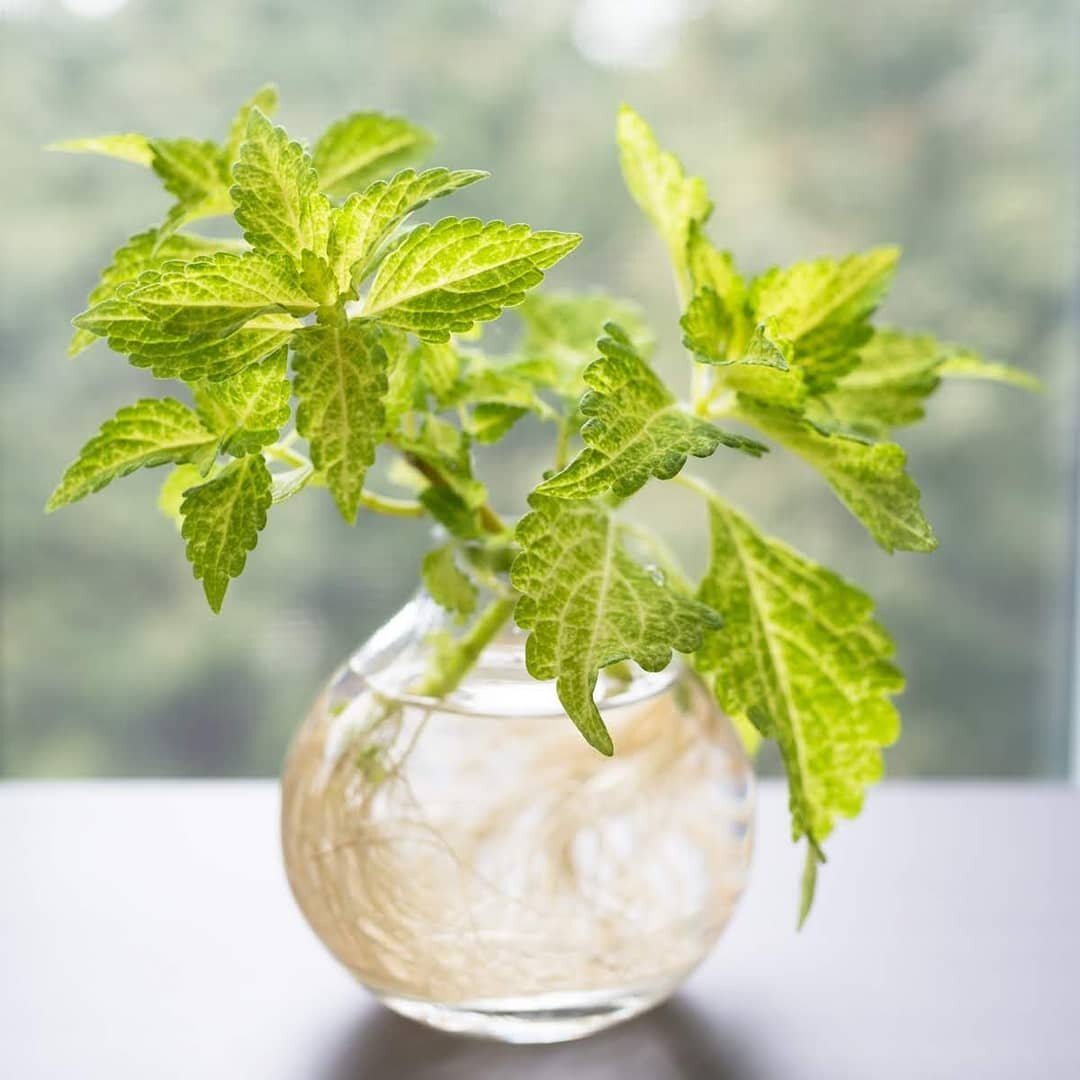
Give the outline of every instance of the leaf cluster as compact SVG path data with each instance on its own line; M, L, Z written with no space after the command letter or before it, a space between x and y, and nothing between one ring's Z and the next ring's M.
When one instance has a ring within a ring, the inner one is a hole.
M270 121L277 93L265 87L240 108L223 143L117 134L59 144L61 149L104 154L151 168L176 200L161 223L132 237L114 256L75 322L74 355L99 338L156 379L178 380L188 397L148 397L120 410L89 440L48 501L52 511L141 468L172 464L158 503L178 523L194 573L217 612L277 505L308 488L325 488L349 524L369 512L436 520L447 536L419 568L428 592L464 630L441 641L419 693L447 694L511 614L527 633L526 662L533 677L553 680L567 715L601 754L616 750L593 697L601 669L629 660L653 672L684 652L753 750L762 739L775 740L788 775L793 838L808 843L802 914L809 910L823 846L838 817L857 814L900 724L892 699L904 683L868 596L838 575L761 532L706 482L683 471L690 458L734 466L779 448L809 464L884 551L930 552L937 544L895 432L923 418L927 400L946 378L974 376L1032 387L1030 376L929 335L874 325L874 316L894 276L900 252L891 246L747 274L707 234L713 204L704 182L659 145L644 119L626 106L618 112L617 139L626 186L659 235L675 276L690 379L686 396L665 385L649 360L654 340L634 305L604 296L531 292L580 241L578 235L455 216L407 228L411 213L487 176L482 171L411 167L432 145L431 135L401 118L358 112L330 126L308 151ZM472 456L475 445L497 443L526 415L552 427L554 460L529 493L530 512L506 524L491 508ZM622 518L623 503L650 482L675 480L702 500L711 527L708 566L700 581L690 582L658 539ZM514 307L524 331L510 356L485 353L480 326ZM371 490L367 473L381 450L409 499ZM237 238L219 241L190 231L199 218L227 215L238 225Z

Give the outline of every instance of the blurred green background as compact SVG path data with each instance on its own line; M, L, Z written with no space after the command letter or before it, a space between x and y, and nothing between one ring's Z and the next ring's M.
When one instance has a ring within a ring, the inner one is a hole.
M49 519L41 507L69 459L115 408L159 387L100 344L74 362L64 355L69 323L115 247L164 213L167 198L145 171L120 163L41 152L52 139L125 130L220 137L236 104L265 80L279 83L282 120L294 135L312 138L332 119L355 108L401 111L441 136L432 164L491 169L493 178L437 208L583 232L584 245L552 275L551 287L601 286L639 301L655 321L666 371L683 364L664 254L622 189L611 135L617 102L631 101L711 187L717 205L711 233L755 271L775 262L897 241L906 255L884 317L970 344L1034 370L1048 386L1042 397L979 384L949 384L905 441L942 549L935 556L883 555L808 469L777 454L761 463L720 456L698 466L766 526L870 589L898 642L911 687L902 701L906 735L889 759L892 774L1065 775L1068 763L1073 454L1077 414L1077 336L1069 305L1077 279L1076 20L1069 0L880 0L873 4L811 0L381 0L350 4L241 0L0 0L0 206L3 214L2 677L0 773L19 776L265 774L275 772L292 729L336 662L408 597L428 536L424 525L365 516L350 530L320 490L279 507L219 618L209 614L173 526L153 509L160 472L135 476ZM535 475L539 429L523 426L507 451L481 457L502 506L514 511ZM704 519L683 492L654 483L641 513L666 523L673 544L691 554L704 536Z

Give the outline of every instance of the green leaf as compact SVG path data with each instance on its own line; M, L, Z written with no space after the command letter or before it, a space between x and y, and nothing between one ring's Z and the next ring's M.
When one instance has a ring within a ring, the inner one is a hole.
M935 550L937 542L921 510L919 489L905 471L906 454L896 443L870 443L848 436L823 434L807 421L784 410L757 406L745 402L740 405L737 415L813 465L825 478L843 503L865 526L874 538L886 551L903 550L925 552Z
M366 187L373 181L423 157L434 142L430 134L401 118L382 114L360 112L333 123L315 144L312 155L324 191L333 196L342 197Z
M540 385L549 387L576 403L585 389L581 371L597 356L596 343L607 323L614 322L624 329L642 355L649 355L655 342L638 305L599 293L575 294L560 292L530 293L515 311L525 325L525 333L519 352L524 359L514 367Z
M442 197L489 176L486 172L471 170L450 171L444 168L436 168L417 174L413 169L400 172L391 179L377 181L362 192L352 194L334 216L328 248L330 263L342 292L364 279L392 232L413 212L434 199Z
M301 267L300 280L303 288L307 295L323 306L334 306L339 296L337 283L326 259L306 249L302 254L300 263Z
M173 399L144 399L119 410L82 449L78 458L68 469L45 507L49 512L99 490L114 480L140 468L157 466L168 463L193 462L205 471L214 460L218 441L190 408Z
M825 861L824 856L811 842L807 845L800 890L800 901L798 921L798 929L802 928L808 917L813 904L816 888L818 864Z
M140 277L126 295L148 318L180 333L213 337L225 337L256 317L271 311L282 311L298 316L311 313L318 305L305 292L296 274L285 259L247 253L239 255L227 251L185 262L166 263L160 270Z
M767 271L751 284L750 303L759 324L769 321L770 335L783 352L784 346L776 339L787 339L793 350L793 362L802 368L811 392L823 392L857 364L857 352L872 336L869 320L889 286L899 257L898 248L885 247L837 260L826 258Z
M462 540L476 540L482 538L483 532L478 522L475 507L471 506L459 493L449 487L430 485L421 491L418 498L434 519L446 529L450 535Z
M151 140L150 145L153 154L152 167L167 189L177 200L160 229L159 235L163 238L189 222L203 217L231 215L233 207L229 193L227 171L220 148L213 141L200 141L188 138Z
M456 560L456 547L452 544L447 544L428 552L422 561L422 577L426 590L436 602L452 613L463 616L471 615L476 606L477 588L467 574L460 569Z
M412 347L406 334L388 327L383 329L382 343L388 358L388 387L385 399L386 430L391 432L396 430L403 416L418 407L422 408L423 404L419 399L419 350Z
M100 280L88 298L86 307L91 308L114 296L119 286L135 279L146 270L158 269L167 261L176 259L185 260L231 247L231 242L191 235L176 235L160 239L158 229L151 229L132 237L114 254L112 263L102 272ZM69 355L74 356L92 343L98 335L89 329L77 329L68 348Z
M1005 382L1023 389L1037 390L1040 384L1029 373L1005 364L987 362L975 352L939 340L929 335L910 335L894 329L877 330L867 344L860 349L858 366L840 379L829 392L808 402L806 414L819 429L828 432L844 432L867 437L886 437L891 430L920 421L925 415L924 400L938 388L941 377L965 377Z
M476 442L483 444L493 444L501 441L516 423L530 412L527 408L491 403L480 403L474 407L467 420L467 431Z
M181 509L184 496L188 490L202 484L205 478L198 467L188 462L174 467L160 487L157 499L157 508L173 522L179 533L183 524Z
M705 363L724 364L750 360L744 354L749 332L746 283L736 269L731 254L717 250L708 239L699 223L692 222L688 233L687 258L690 280L695 292L680 322L684 331L683 344Z
M395 436L395 444L410 459L410 463L422 472L425 464L438 471L442 483L449 486L472 511L478 509L486 500L486 488L474 477L470 436L452 424L430 413L425 418L418 434L401 433Z
M303 324L285 314L261 315L225 338L207 338L151 320L129 296L136 285L125 282L113 296L95 305L74 320L75 325L95 334L107 337L110 348L128 357L135 367L148 368L156 378L179 378L189 382L227 378L272 354L288 343L294 330Z
M241 146L247 134L248 126L253 111L257 110L267 117L272 116L278 108L279 100L277 88L272 84L266 84L261 88L239 108L230 126L230 131L223 150L222 160L229 170L239 157Z
M708 638L693 658L696 669L711 685L726 713L751 721L765 737L776 740L788 775L794 840L806 837L817 850L832 830L837 815L856 816L862 805L865 787L882 775L881 748L896 741L900 718L888 697L903 689L903 678L890 660L895 647L887 634L872 618L873 606L869 597L828 570L759 531L713 494L709 500L711 534L710 561L698 593L700 600L724 614L724 629Z
M257 452L277 439L279 429L289 418L292 387L287 375L287 350L283 347L272 356L225 380L202 383L196 386L194 393L197 411L207 426L219 436L221 452L237 457Z
M298 398L296 421L298 431L309 441L314 467L324 476L330 491L345 520L355 522L366 472L374 460L376 448L384 437L386 420L384 402L387 392L387 357L377 329L352 321L342 328L321 324L298 331L293 340L295 381L294 388Z
M493 366L479 358L471 357L468 368L456 381L449 396L449 402L460 407L471 406L464 422L469 433L477 442L491 444L500 441L519 420L530 413L544 420L556 419L557 415L538 393L535 381L519 370L517 365Z
M284 255L299 265L303 251L321 255L326 251L330 217L330 202L319 190L319 178L309 157L297 142L291 142L283 128L274 126L257 108L251 108L246 135L232 171L235 182L230 192L235 208L235 218L255 251L267 256Z
M259 533L265 526L272 499L270 474L261 455L254 454L237 459L206 483L187 491L181 506L183 519L182 536L187 542L186 553L196 579L202 581L207 599L213 612L219 612L230 580L240 575L245 567L247 554L256 547Z
M449 403L456 405L482 404L508 406L527 410L547 419L553 418L555 414L549 405L539 396L535 383L513 365L497 366L471 356L467 370L454 383L447 396Z
M859 350L859 365L842 377L829 392L807 403L807 416L822 431L848 433L872 438L885 437L893 429L916 422L924 417L924 401L939 385L938 371L950 351L949 347L926 335L914 336L891 330L879 331Z
M125 133L72 139L51 143L45 148L49 150L77 153L88 153L101 155L148 167L152 164L154 156L150 140L141 134Z
M635 350L628 336L616 324L607 324L607 334L596 344L602 356L585 369L584 378L591 390L582 400L581 413L588 418L580 433L587 446L564 469L539 485L537 492L572 499L588 498L609 491L621 497L634 494L651 476L668 480L682 469L688 456L708 457L722 444L758 457L766 448L753 440L723 432L709 422L685 412L667 388Z
M755 402L798 412L802 411L808 392L803 370L793 366L794 348L791 342L777 333L774 319L767 319L756 326L734 364L724 369L723 380L726 387Z
M287 500L295 495L315 479L314 470L310 463L284 471L272 474L272 485L271 489L272 503L276 505Z
M421 391L430 394L438 408L443 408L450 404L460 373L462 365L461 357L453 344L448 342L438 343L421 341L415 350L419 387Z
M557 678L556 691L567 713L591 745L605 755L613 752L612 741L592 697L601 667L631 659L648 671L660 671L669 663L673 649L686 653L699 649L706 630L718 628L720 620L711 608L669 588L629 556L620 540L620 529L609 513L589 502L557 499L534 494L529 498L532 511L519 521L515 535L522 549L511 570L512 585L522 594L514 614L519 627L530 632L526 647L526 663L530 674L539 679Z
M1001 382L1033 392L1041 392L1043 387L1039 379L1027 371L1004 363L987 361L974 351L954 347L954 351L943 360L936 372L941 376L951 378L957 377Z
M633 199L652 222L667 246L672 262L680 276L684 276L687 268L687 247L692 224L705 222L711 213L712 207L704 181L700 178L686 175L680 162L674 155L660 148L650 127L642 117L626 104L619 108L616 134L624 180Z
M527 290L542 281L543 271L570 253L581 242L579 235L547 231L534 232L524 225L507 225L497 220L486 224L477 219L445 218L434 225L423 224L414 229L381 263L365 302L364 314L434 342L448 341L450 333L467 331L476 323L497 318L503 308L521 303Z

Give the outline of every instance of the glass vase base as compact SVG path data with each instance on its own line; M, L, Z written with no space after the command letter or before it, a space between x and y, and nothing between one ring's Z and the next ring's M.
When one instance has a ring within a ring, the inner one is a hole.
M453 1005L447 1005L408 997L379 995L381 1001L394 1012L433 1028L462 1035L514 1044L547 1044L571 1041L585 1037L628 1020L660 1004L674 992L680 980L666 981L662 986L623 991L564 992Z

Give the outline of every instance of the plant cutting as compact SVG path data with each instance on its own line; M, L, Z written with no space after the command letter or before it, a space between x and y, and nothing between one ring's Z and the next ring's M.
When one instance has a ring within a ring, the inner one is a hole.
M359 535L369 514L393 515L404 529L438 527L439 539L417 569L422 591L335 674L298 734L284 773L283 840L291 885L310 923L336 956L394 1009L437 1026L529 1042L576 1037L637 1013L669 995L715 943L745 882L752 832L752 757L762 740L775 741L788 779L793 839L806 845L799 919L809 912L826 841L839 817L855 817L899 729L894 646L862 590L761 530L723 496L725 471L785 451L806 461L885 551L931 552L937 544L894 432L923 418L926 400L946 378L969 377L1032 385L1029 375L933 337L872 323L899 261L892 246L745 275L709 235L710 195L630 107L619 109L616 137L627 190L654 226L675 277L686 386L668 387L653 362L653 339L634 304L602 295L534 292L546 274L581 243L580 235L452 216L409 226L412 213L486 178L484 171L415 167L433 144L428 133L401 118L360 112L336 122L307 150L270 121L277 93L266 87L240 108L223 142L116 135L58 143L60 150L99 153L151 168L175 200L164 220L123 244L74 322L73 355L100 339L155 379L177 381L182 396L148 396L119 410L82 449L47 503L55 511L140 468L170 465L158 503L178 524L194 574L216 613L281 501L328 495ZM493 509L473 455L529 420L549 431L551 452L521 493L529 509L516 521ZM661 482L684 488L688 511L707 514L710 538L704 575L691 581L660 537L631 518L634 494ZM485 349L482 327L509 310L521 325L512 351ZM226 240L194 231L199 219L232 215L240 235Z

